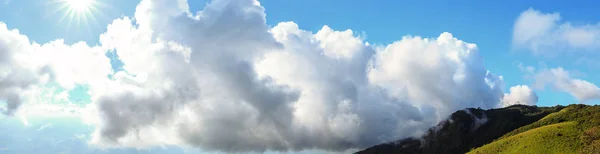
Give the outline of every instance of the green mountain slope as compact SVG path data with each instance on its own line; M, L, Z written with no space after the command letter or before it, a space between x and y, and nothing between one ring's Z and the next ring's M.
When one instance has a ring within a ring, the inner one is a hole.
M521 127L504 135L495 141L484 146L473 150L469 153L600 153L600 126L600 106L570 105L559 112L553 113L529 125Z
M600 106L575 105L550 107L540 107L517 105L504 108L487 110L469 109L458 111L450 116L449 120L443 122L428 131L423 137L418 139L412 138L402 139L395 142L382 144L357 152L361 154L384 153L452 153L486 154L505 153L596 153L600 153ZM482 123L483 119L487 119L486 123Z
M481 154L498 153L517 154L526 153L530 154L535 153L560 153L564 154L571 153L577 153L577 150L581 148L581 143L578 138L581 132L576 129L577 122L562 122L564 123L553 124L537 128L512 136L493 142L470 152L467 154Z

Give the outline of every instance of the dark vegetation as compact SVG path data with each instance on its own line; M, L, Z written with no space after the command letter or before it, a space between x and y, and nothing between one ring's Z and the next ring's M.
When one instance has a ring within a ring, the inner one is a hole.
M521 127L531 124L543 118L552 113L557 112L566 107L561 106L551 107L540 107L520 105L515 105L506 108L486 110L476 109L471 108L455 112L450 116L448 120L442 122L436 127L429 129L427 133L420 139L410 138L402 139L394 142L382 144L357 152L359 154L400 153L465 153L473 149L492 142L502 136ZM487 122L481 123L486 118Z

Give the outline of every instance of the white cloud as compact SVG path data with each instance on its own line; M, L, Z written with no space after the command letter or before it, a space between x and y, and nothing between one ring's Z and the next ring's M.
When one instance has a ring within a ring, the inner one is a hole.
M68 89L72 89L77 85L95 85L102 84L102 82L108 80L107 76L113 72L110 64L110 60L105 56L106 50L99 47L91 47L83 42L79 42L72 45L68 45L64 44L63 40L57 40L35 47L35 56L29 58L47 66L47 67L50 72L51 78L59 83L61 87Z
M22 35L16 30L9 30L4 23L0 22L0 100L5 100L6 105L0 108L0 112L4 114L12 115L21 104L22 100L22 92L26 90L31 86L39 82L38 78L43 72L39 66L33 64L28 58L32 56L33 48L30 44L28 38Z
M493 75L484 68L482 61L478 54L476 45L464 42L455 38L449 33L443 33L436 39L432 39L406 36L401 40L389 45L384 49L377 52L372 62L372 67L368 75L370 82L381 87L387 88L392 96L404 97L413 102L420 102L422 106L428 106L436 108L443 115L449 114L454 111L461 108L476 106L487 108L495 107L496 103L501 99L503 94L501 88L503 82L501 78Z
M52 97L63 97L66 95L41 96L41 91L46 91L46 84L56 82L65 90L73 89L77 84L86 85L100 85L108 80L107 76L111 73L111 67L108 58L104 55L106 51L98 47L90 47L82 42L71 45L65 45L61 39L44 44L31 43L27 37L19 33L18 30L9 30L4 23L0 22L0 100L5 100L7 105L1 108L2 113L7 114L13 114L20 105L24 102L32 102L39 103L43 101L58 99Z
M569 51L573 50L590 51L596 50L600 48L600 24L595 24L575 25L569 22L562 22L559 13L544 13L530 8L520 14L514 25L513 34L513 43L516 47L529 49L536 54L549 54L553 52Z
M381 48L371 46L351 30L337 31L325 26L316 33L300 29L294 22L282 22L271 28L266 24L264 8L255 0L214 0L204 10L195 14L190 13L186 1L180 0L174 3L170 0L143 0L136 9L135 16L115 20L100 37L101 46L91 47L83 43L66 45L60 40L42 45L32 44L20 34L14 34L27 49L0 50L0 54L31 53L35 58L10 57L12 61L6 65L12 70L37 70L17 68L12 62L27 63L47 72L33 79L45 82L57 82L60 86L68 89L78 84L89 85L93 102L84 109L72 107L87 123L97 126L89 143L103 147L140 147L171 145L190 146L227 152L276 150L280 151L309 149L342 150L365 147L403 137L416 136L457 110L469 107L493 108L499 106L504 94L502 77L494 75L484 68L476 46L453 37L451 33L442 33L438 38L424 38L417 36L407 36ZM127 72L117 72L112 80L106 77L111 73L109 60L103 54L108 51L115 51ZM33 92L18 93L24 97L29 97L44 90L34 90L41 86L35 82L27 83ZM25 106L32 109L50 109L45 106L27 102ZM36 110L23 110L22 114L27 115ZM7 47L13 48L14 43L5 43ZM41 113L55 113L52 109Z
M345 31L335 31L327 26L323 26L323 28L316 33L314 37L320 42L320 47L324 49L324 54L329 57L332 57L338 59L348 59L353 58L354 55L361 52L362 48L364 48L364 43L360 38L354 37L353 31L349 29Z
M502 100L502 107L505 107L518 104L529 105L536 105L537 101L538 101L538 97L534 91L526 85L516 85L518 86L514 86L509 89L509 93L505 93L504 96Z
M600 88L593 83L584 80L578 79L571 77L570 72L560 67L557 68L549 69L542 70L536 73L534 77L535 80L534 87L538 88L542 88L549 84L554 88L562 91L567 92L572 95L580 101L584 101L583 102L596 99L600 99Z
M74 104L60 104L38 103L25 103L16 113L17 116L21 116L25 118L43 118L54 117L58 118L71 117L77 117L81 116L84 109L82 106Z

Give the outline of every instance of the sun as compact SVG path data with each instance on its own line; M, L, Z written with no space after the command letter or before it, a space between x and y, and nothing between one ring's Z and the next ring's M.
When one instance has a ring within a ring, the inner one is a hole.
M60 12L63 14L59 22L60 23L68 19L67 28L73 28L70 26L81 27L85 27L89 26L90 22L96 22L95 15L102 15L98 8L104 5L96 0L51 0L55 4L59 4L55 12Z
M90 8L93 7L93 6L95 2L94 0L65 0L66 3L71 10L74 11L81 13L89 11Z

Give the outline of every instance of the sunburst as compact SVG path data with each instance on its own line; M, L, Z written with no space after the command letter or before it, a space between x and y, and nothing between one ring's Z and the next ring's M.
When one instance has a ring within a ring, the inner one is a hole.
M96 1L94 0L65 0L66 4L68 5L70 10L77 13L84 13L88 12L90 8L93 8Z
M98 9L102 4L96 0L53 0L60 5L56 12L64 12L64 13L59 23L62 23L66 18L68 21L67 29L74 25L79 28L83 26L89 28L90 21L91 22L97 23L95 16L97 15L101 15Z

